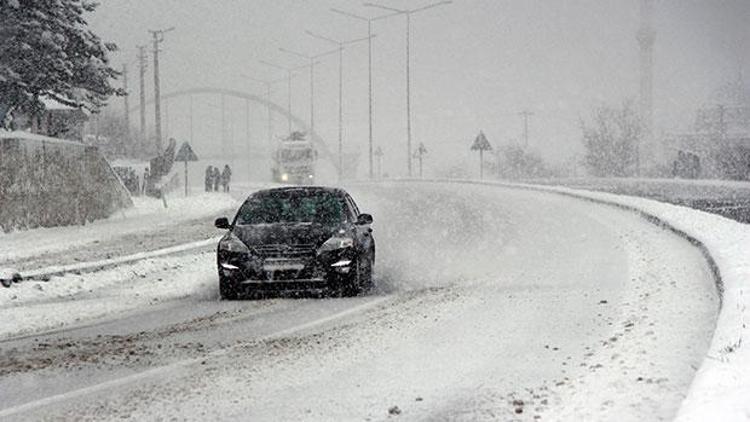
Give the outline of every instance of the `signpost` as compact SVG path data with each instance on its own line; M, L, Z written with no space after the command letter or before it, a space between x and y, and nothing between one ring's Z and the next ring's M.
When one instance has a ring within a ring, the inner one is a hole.
M188 161L198 161L198 157L194 152L188 142L184 142L181 146L176 155L175 161L184 163L184 176L185 196L188 197Z
M480 163L480 179L483 179L483 174L484 164L483 155L485 151L491 151L492 149L491 145L482 131L480 131L479 135L475 139L471 147L471 151L479 151Z

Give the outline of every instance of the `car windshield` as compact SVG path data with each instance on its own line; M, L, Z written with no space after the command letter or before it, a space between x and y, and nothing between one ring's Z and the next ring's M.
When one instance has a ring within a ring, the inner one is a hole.
M307 161L312 160L312 150L308 149L287 149L281 151L281 156L282 160L287 161Z
M236 224L241 225L248 225L282 223L308 223L335 224L343 221L344 214L342 200L336 196L326 192L282 192L253 197L244 203L239 211Z

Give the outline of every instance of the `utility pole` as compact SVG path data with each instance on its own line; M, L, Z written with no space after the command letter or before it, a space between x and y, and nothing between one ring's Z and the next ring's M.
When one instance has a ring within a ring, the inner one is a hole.
M374 178L373 169L373 112L373 79L372 56L372 39L374 36L372 32L372 26L373 22L382 19L395 15L400 13L392 13L385 15L370 18L361 16L337 9L331 9L332 12L354 19L367 22L368 32L368 98L369 126L368 149L369 173L370 180Z
M194 140L194 134L193 113L193 94L189 95L189 137L191 146L195 144L193 142Z
M155 110L155 120L156 142L157 153L160 154L162 151L162 135L161 131L160 88L159 61L159 44L164 41L164 34L175 29L172 26L172 28L156 30L149 30L153 38L153 50L154 72L154 88Z
M437 2L423 7L412 9L398 9L368 2L364 4L366 6L375 7L393 12L395 12L394 15L406 15L406 107L407 129L407 167L409 177L412 176L411 148L412 142L412 126L411 103L411 55L410 51L411 47L411 18L412 14L418 13L432 8L453 3L449 0Z
M423 176L423 161L424 155L428 152L423 143L420 143L417 149L414 153L414 158L418 159L419 165L419 174L420 180Z
M524 149L527 149L529 146L529 118L535 114L527 110L522 111L518 115L522 116L524 124L523 134L524 142Z
M287 82L287 106L288 134L291 134L292 130L292 81L295 71L305 68L307 68L307 65L292 67L286 67L268 61L260 60L260 63L286 72L287 76L286 80ZM267 84L267 99L270 104L270 83L274 83L279 81L275 81L267 82L247 77L249 78L265 84ZM270 106L268 109L268 117L270 122L271 118ZM269 140L271 136L270 133L270 123L269 124Z
M126 93L123 98L124 104L124 110L125 132L125 142L127 142L127 148L132 148L132 143L131 139L129 109L130 111L129 102L128 77L128 69L127 64L122 64L123 91Z
M382 180L382 160L384 153L384 152L380 146L378 146L374 153L373 153L376 158L377 156L377 164L378 172L377 170L378 178Z
M288 54L296 56L304 59L309 60L309 64L305 67L309 67L310 77L310 133L314 132L314 71L317 59L327 55L329 55L340 51L337 49L314 55L309 55L290 50L281 47L279 50Z
M164 126L166 138L168 141L170 138L170 127L169 122L170 124L169 109L169 102L168 100L164 100Z
M139 67L139 78L140 90L139 95L140 105L140 134L141 136L139 148L141 153L145 153L146 131L146 104L145 86L146 60L145 45L136 46L139 51L138 55Z
M727 137L726 113L726 106L722 104L717 105L718 117L718 128L720 139L725 140Z
M222 148L224 153L228 152L227 144L226 115L226 99L224 94L221 94L220 98L221 100L220 112L221 136Z
M371 36L343 41L341 40L336 40L310 31L306 31L307 34L315 38L334 44L338 45L339 75L339 85L338 92L339 96L338 107L338 157L339 165L338 178L340 182L343 175L343 53L345 46L355 44L366 40L370 40Z

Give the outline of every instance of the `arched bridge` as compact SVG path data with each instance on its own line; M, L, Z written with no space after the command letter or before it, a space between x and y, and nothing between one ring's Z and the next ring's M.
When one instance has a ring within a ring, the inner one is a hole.
M299 129L307 133L318 150L320 156L324 157L338 171L338 159L331 151L318 133L311 131L308 124L302 119L288 112L286 108L257 95L237 90L220 88L206 87L197 87L188 89L179 90L160 95L163 100L168 100L173 98L186 97L192 95L201 95L205 94L214 95L223 95L242 99L259 104L270 109L271 111L291 120ZM138 111L139 107L133 107L128 110L132 113ZM147 101L146 105L152 105L154 102L153 98Z

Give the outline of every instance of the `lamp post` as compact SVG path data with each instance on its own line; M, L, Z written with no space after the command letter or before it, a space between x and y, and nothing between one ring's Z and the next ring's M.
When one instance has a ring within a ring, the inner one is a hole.
M260 60L260 63L287 72L287 96L288 132L291 133L292 131L292 83L293 73L297 70L308 67L306 66L289 67L278 65L278 64L262 60ZM269 119L270 117L270 107L269 109ZM268 95L270 96L270 92Z
M378 178L382 180L382 158L384 155L384 151L379 145L376 150L375 150L373 154L376 158L377 156L378 164Z
M339 84L338 91L339 95L338 114L338 155L339 169L338 174L339 182L343 176L343 52L346 46L358 43L366 40L370 40L372 36L371 36L343 41L344 40L336 40L313 32L308 30L306 33L313 37L330 43L338 45L339 75Z
M310 71L310 132L314 132L314 68L317 63L315 59L338 52L339 50L337 49L314 55L309 55L283 48L279 48L280 51L304 59L309 60L309 64L301 67L309 67Z
M373 169L373 100L373 80L372 57L372 38L374 37L372 33L372 26L373 22L396 15L401 13L394 13L373 17L367 17L361 16L334 8L331 11L347 17L361 21L367 22L368 32L368 88L369 110L369 126L368 149L369 175L370 179L374 178Z
M406 15L406 100L407 134L407 167L409 177L412 176L411 148L412 140L411 103L411 73L410 69L411 65L410 43L411 33L411 16L416 13L440 6L453 3L449 0L437 2L423 7L412 9L399 9L368 2L364 4L366 6L380 8L394 13L393 16L398 15Z
M424 155L426 155L428 151L427 150L423 143L420 143L418 147L415 151L414 154L414 158L418 159L419 165L419 174L420 180L423 176L423 163Z
M247 79L261 84L265 86L265 97L267 104L267 134L269 146L273 144L272 136L273 130L273 124L271 106L271 88L273 84L284 81L287 81L288 78L284 78L275 80L271 80L261 79L242 74L241 76Z

